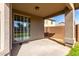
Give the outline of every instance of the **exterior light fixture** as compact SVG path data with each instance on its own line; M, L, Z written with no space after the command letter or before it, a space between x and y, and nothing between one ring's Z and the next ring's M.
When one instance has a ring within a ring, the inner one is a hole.
M35 10L39 10L39 8L41 7L37 6L36 5Z

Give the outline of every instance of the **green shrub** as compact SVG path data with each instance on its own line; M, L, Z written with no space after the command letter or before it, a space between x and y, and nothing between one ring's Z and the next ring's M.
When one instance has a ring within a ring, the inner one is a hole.
M79 56L79 42L76 42L73 48L72 47L67 56Z

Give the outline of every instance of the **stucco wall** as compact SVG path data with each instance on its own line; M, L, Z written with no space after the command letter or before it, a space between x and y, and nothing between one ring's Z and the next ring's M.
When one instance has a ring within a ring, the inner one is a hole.
M9 26L11 18L11 17L10 13L11 15L10 11L11 9L9 8L11 8L10 4L6 3L0 3L0 25L1 23L0 27L0 31L1 29L0 34L0 55L5 55L5 54L9 55L10 53L10 47L11 49L10 45L11 47L10 40L11 42L10 35L10 24Z
M13 15L15 13L23 15L29 17L31 22L30 29L30 38L27 40L32 40L37 39L44 38L44 21L42 17L36 16L31 14L25 13L21 11L15 10L13 8Z
M37 39L44 38L44 20L41 18L36 17L32 17L31 20L31 25L30 32L31 36L30 39Z

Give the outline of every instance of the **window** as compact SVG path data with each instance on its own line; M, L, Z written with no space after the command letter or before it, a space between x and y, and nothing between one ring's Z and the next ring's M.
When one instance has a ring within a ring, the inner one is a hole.
M18 15L14 14L16 15L12 15L14 16L13 23L13 29L14 35L13 33L14 37L13 41L16 42L21 42L25 41L30 38L30 19L29 18L25 16Z

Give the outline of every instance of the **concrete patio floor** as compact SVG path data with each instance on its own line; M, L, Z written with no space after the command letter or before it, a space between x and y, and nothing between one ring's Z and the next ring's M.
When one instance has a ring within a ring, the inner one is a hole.
M58 43L48 39L39 39L41 40L30 41L32 42L25 43L21 45L16 45L13 47L12 54L14 56L63 56L67 54L70 49L69 47L65 46L62 45Z

